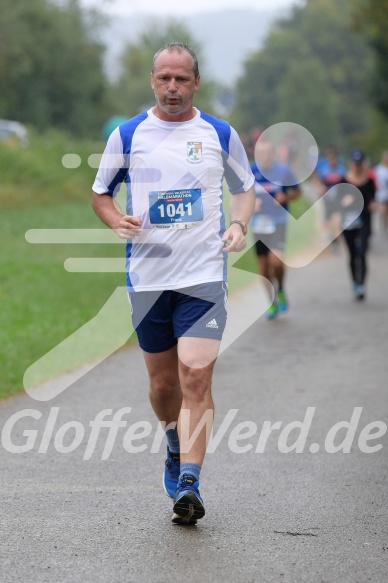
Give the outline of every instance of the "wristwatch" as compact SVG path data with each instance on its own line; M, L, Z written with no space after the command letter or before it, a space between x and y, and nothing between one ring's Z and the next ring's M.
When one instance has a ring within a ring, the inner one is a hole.
M245 222L238 220L235 220L231 221L230 225L235 224L233 223L239 224L241 228L244 235L245 237L247 234L248 230L247 225Z

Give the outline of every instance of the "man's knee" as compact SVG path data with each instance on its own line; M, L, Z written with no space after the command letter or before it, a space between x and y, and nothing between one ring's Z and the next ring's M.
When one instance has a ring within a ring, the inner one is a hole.
M213 365L208 365L202 368L194 368L184 365L182 365L180 369L181 385L182 393L184 398L193 399L197 401L200 401L207 398L211 391L211 382L213 371Z
M179 379L178 375L176 371L171 371L158 375L157 375L150 379L150 394L158 397L159 398L168 398L176 392L179 387Z

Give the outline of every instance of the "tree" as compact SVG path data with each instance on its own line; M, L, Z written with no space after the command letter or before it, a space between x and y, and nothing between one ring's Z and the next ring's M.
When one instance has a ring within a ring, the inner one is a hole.
M353 4L355 8L354 21L355 29L363 33L373 52L375 57L373 75L371 81L371 89L370 93L374 102L388 121L388 38L387 34L388 28L388 0L353 0Z
M318 144L338 143L340 138L337 120L337 103L334 93L330 90L328 75L315 57L308 57L301 63L292 63L277 91L278 101L278 110L275 120L279 122L292 122L297 123L306 128L314 137Z
M296 6L289 17L278 21L262 49L251 55L244 65L243 73L237 84L236 93L236 105L232 113L232 122L239 129L244 132L257 125L269 126L286 115L289 121L303 118L305 127L314 128L323 147L326 143L328 131L324 131L325 123L333 134L330 143L339 136L349 144L357 135L366 130L371 108L367 89L371 60L371 53L362 37L351 29L351 9L350 0L306 0L303 4ZM321 123L317 117L318 108L322 119Z
M195 105L210 112L212 111L212 99L216 84L206 80L206 73L202 76L201 65L201 48L184 25L174 20L169 20L163 26L159 21L151 22L149 26L141 36L136 44L130 42L123 52L121 63L121 73L114 91L116 95L115 99L116 111L131 117L155 103L150 83L150 75L153 56L160 48L169 42L180 41L187 43L194 51L198 57L201 76L201 87L195 98Z
M102 61L104 48L92 39L92 26L86 24L86 20L77 0L69 0L58 5L46 0L2 0L0 10L0 116L17 119L23 122L32 124L41 129L53 126L65 129L75 134L84 135L97 131L106 115L108 85L103 74Z

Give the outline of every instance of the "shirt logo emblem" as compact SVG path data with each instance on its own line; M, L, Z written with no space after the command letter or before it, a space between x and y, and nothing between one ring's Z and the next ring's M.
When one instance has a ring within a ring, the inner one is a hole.
M187 142L187 160L192 163L199 163L202 159L202 142Z

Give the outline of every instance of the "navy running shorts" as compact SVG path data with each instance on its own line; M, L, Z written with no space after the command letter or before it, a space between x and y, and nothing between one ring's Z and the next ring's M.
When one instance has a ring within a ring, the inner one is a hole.
M176 290L152 291L145 291L128 293L132 316L132 322L137 334L140 347L145 351L151 353L162 352L168 350L177 344L177 339L183 336L214 339L221 340L226 323L227 313L227 282L220 281L196 285Z
M270 251L275 250L280 251L284 251L285 247L286 235L286 223L281 223L276 225L276 229L273 233L265 234L255 235L255 247L256 255L261 256L266 256Z

